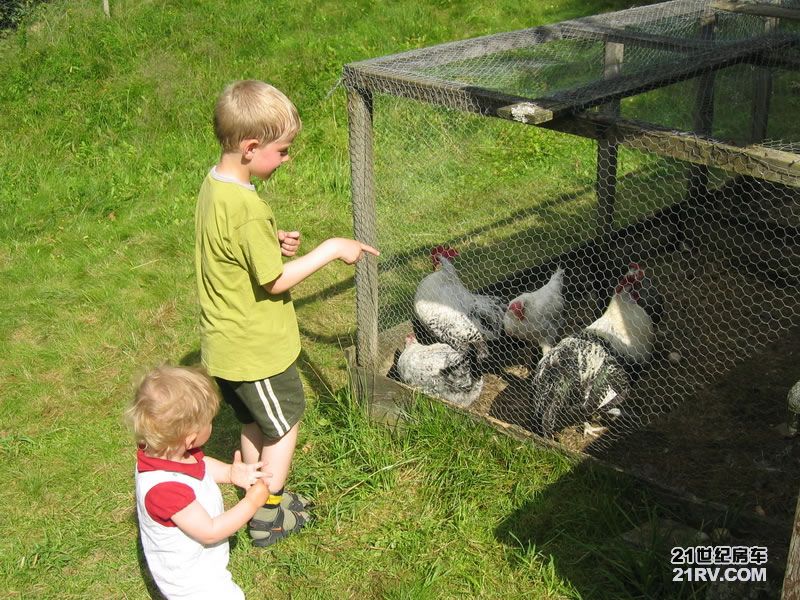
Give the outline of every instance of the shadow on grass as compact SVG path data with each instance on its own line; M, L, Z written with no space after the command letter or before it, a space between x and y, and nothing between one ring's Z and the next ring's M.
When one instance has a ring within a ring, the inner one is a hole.
M514 551L509 555L517 567L529 566L536 560L544 579L554 576L568 582L582 600L629 599L722 600L728 598L763 600L780 597L781 565L767 565L767 582L708 583L687 581L684 574L678 582L671 561L673 548L700 545L753 545L741 539L715 540L713 536L730 525L722 514L710 521L698 522L690 507L666 504L640 481L587 461L576 465L572 471L523 504L501 522L495 531L496 538Z

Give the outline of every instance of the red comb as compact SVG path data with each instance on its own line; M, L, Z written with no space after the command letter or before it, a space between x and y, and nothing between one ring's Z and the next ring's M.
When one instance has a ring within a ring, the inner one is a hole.
M459 255L457 250L448 246L442 245L438 245L430 250L431 256L443 256L446 258L451 258Z

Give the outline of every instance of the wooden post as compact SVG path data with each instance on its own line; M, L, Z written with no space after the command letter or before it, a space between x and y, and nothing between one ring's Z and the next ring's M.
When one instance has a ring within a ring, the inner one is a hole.
M766 139L769 109L772 92L772 76L770 66L756 68L754 74L754 89L753 98L751 132L750 141L753 143L758 143ZM765 34L768 34L777 29L779 20L776 18L766 18L764 28Z
M781 600L800 600L800 497L799 495L792 530L793 532L787 557Z
M348 88L349 144L351 167L352 204L355 238L377 248L376 216L373 171L373 131L372 127L373 105L371 93L354 88ZM378 281L377 258L371 255L365 255L356 265L356 320L357 324L356 347L356 361L359 366L371 369L375 366L378 356Z
M597 169L596 180L598 235L605 236L613 232L614 208L616 195L618 144L613 138L604 137L598 140L597 149ZM604 69L604 78L608 79L616 76L620 73L624 52L624 44L613 42L605 42ZM615 117L620 115L620 100L614 100L601 106L601 112Z
M103 0L103 10L106 17L110 17L110 11L109 0Z
M597 200L596 219L597 237L602 241L598 247L599 251L593 258L592 273L595 290L599 292L604 289L607 269L609 247L608 243L614 230L614 222L617 182L618 152L619 144L612 132L614 128L607 128L597 142L596 175L596 196ZM618 76L621 70L624 53L624 43L606 41L605 45L603 78L608 79ZM620 116L620 99L615 99L600 106L600 113L614 117Z
M704 135L710 135L712 131L714 104L714 89L715 71L708 71L699 76L696 98L693 128L696 133ZM689 173L688 196L693 199L706 195L708 191L709 168L704 165L691 165ZM711 13L704 16L701 25L700 36L702 40L710 41L714 39L717 20L715 13Z

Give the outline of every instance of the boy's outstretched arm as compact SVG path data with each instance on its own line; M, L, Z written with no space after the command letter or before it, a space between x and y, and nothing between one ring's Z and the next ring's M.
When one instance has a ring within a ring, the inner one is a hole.
M195 500L172 516L172 521L187 535L196 541L204 545L214 544L231 536L251 519L255 513L267 500L269 496L269 491L263 479L258 479L255 484L249 487L243 499L230 509L216 517L212 518L199 502Z
M286 263L282 274L273 281L263 286L268 293L277 295L287 291L306 278L331 262L338 259L348 264L353 264L359 260L365 252L378 256L380 252L373 247L358 241L347 238L330 238L319 245L306 255Z

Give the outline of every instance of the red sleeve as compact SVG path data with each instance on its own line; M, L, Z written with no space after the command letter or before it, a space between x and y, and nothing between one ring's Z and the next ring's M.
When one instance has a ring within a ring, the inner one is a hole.
M163 482L152 487L145 496L145 507L149 516L161 525L175 527L171 517L194 501L196 497L192 488L184 484L176 482Z

